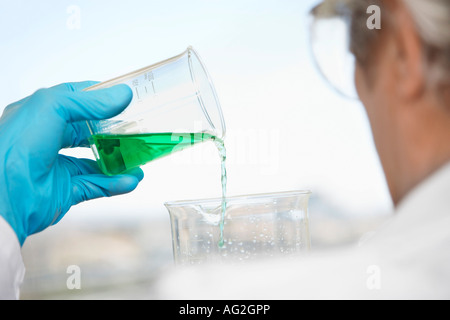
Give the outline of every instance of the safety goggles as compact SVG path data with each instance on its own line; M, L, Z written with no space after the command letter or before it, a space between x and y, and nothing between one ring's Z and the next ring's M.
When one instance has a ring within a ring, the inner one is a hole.
M351 36L352 18L354 14L351 0L325 0L310 11L310 44L316 67L330 85L341 94L347 97L354 99L358 98L354 80L355 68L355 57L351 49Z

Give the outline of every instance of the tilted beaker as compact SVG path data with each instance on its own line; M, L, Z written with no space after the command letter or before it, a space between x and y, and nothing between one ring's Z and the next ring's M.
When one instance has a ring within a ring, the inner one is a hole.
M133 90L133 98L128 107L120 114L110 119L97 121L88 121L88 125L91 135L89 141L99 166L104 173L110 175L119 174L155 159L199 142L212 139L223 139L225 134L225 124L217 95L213 84L200 58L192 47L188 47L183 53L171 58L136 71L95 85L85 90L92 90L110 87L117 84L126 84Z

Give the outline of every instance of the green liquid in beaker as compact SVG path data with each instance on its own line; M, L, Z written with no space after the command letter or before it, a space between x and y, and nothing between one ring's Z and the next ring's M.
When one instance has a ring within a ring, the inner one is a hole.
M120 174L156 159L206 140L215 139L213 135L206 133L151 133L147 134L136 134L130 135L112 134L104 135L100 134L90 137L90 143L95 145L98 156L98 162L101 169L105 174L110 175Z
M222 140L208 133L200 132L202 133L152 133L127 135L119 134L97 134L89 138L90 145L94 145L98 156L98 163L101 170L108 175L114 175L119 174L140 166L153 160L167 155L206 140L213 140L218 150L221 161L222 208L222 213L220 223L220 237L218 245L222 247L224 243L223 234L226 205L226 183L227 181L225 163L226 157L226 150Z

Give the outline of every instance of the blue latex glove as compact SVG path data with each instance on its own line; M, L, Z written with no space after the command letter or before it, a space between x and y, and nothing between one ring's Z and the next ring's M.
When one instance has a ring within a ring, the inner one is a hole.
M135 169L125 174L111 177L102 174L94 160L80 159L57 154L61 148L84 146L88 146L85 120L107 119L118 114L131 102L132 92L127 85L118 85L111 88L85 92L81 90L97 82L87 82L62 84L51 88L39 90L32 95L8 106L0 119L0 213L15 231L22 246L28 235L36 233L58 222L70 208L71 206L90 199L127 193L135 189L143 176L142 170Z

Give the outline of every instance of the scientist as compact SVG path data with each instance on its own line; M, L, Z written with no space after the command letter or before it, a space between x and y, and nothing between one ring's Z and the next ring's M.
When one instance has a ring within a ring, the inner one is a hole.
M103 175L94 160L75 158L58 154L59 149L82 146L88 146L86 129L84 120L105 119L116 115L126 108L132 98L132 90L125 85L88 92L80 91L96 82L82 82L62 84L51 88L39 90L32 95L6 107L0 120L0 281L0 299L15 299L19 297L19 288L24 276L25 269L21 258L21 247L28 236L41 231L58 222L72 206L86 200L117 195L133 191L143 177L143 170L135 169L125 174L112 177Z
M161 297L181 298L266 299L329 299L369 299L386 298L393 299L450 298L450 0L325 0L312 10L313 23L333 23L340 18L349 28L342 41L332 37L339 28L323 31L326 53L315 59L328 58L328 63L318 62L322 72L337 89L342 89L344 76L333 73L344 61L337 59L330 49L334 43L350 43L344 48L355 57L354 79L358 95L365 107L371 126L375 143L395 207L395 214L371 237L358 246L326 252L314 252L308 257L284 260L274 260L234 268L217 266L176 271L162 278L159 287ZM314 41L318 33L312 35Z

